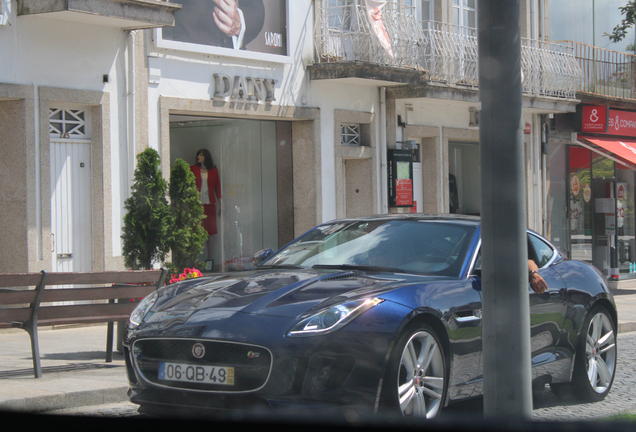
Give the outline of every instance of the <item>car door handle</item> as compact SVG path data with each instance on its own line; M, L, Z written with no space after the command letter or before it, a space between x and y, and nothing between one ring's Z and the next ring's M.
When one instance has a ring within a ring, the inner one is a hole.
M479 309L478 310L466 311L464 311L453 313L454 318L459 322L469 322L474 321L481 320L482 316L482 311L483 310Z

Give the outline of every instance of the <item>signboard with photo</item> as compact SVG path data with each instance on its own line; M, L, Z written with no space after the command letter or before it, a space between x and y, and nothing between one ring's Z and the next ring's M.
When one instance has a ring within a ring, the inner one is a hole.
M186 44L180 48L210 52L206 47L220 48L287 56L287 9L285 0L179 0L183 8L175 14L175 27L164 27L158 34L158 39L168 44L163 46L179 48L172 43Z
M389 207L413 207L413 181L412 150L394 150L390 149L388 151L388 191Z

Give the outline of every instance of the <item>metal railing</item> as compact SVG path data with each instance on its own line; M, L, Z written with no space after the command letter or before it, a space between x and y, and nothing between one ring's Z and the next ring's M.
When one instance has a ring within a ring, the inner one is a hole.
M407 15L396 10L383 10L383 23L390 37L393 54L393 59L380 44L368 19L364 6L356 5L351 2L343 1L334 6L322 7L317 7L314 39L318 55L318 62L350 62L357 61L381 64L407 68L420 69L420 52L425 45L425 36L422 29L412 15Z
M428 71L431 81L451 85L478 88L478 52L476 30L433 21L419 22L413 13L405 13L397 8L385 8L382 12L382 19L391 43L393 59L380 44L371 26L365 7L352 1L325 2L317 2L314 38L317 54L316 62L366 62L396 67ZM523 93L530 95L574 99L583 77L571 45L524 39L522 45Z
M571 41L560 41L559 43L570 47L582 71L583 78L578 89L581 92L616 98L636 99L636 56L580 43Z

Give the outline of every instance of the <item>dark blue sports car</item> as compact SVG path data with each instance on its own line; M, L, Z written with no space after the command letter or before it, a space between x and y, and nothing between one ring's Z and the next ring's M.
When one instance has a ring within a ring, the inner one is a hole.
M129 318L124 345L132 402L141 405L141 411L168 414L171 408L207 411L290 408L298 410L337 407L433 418L450 402L481 395L483 377L481 327L480 227L478 218L444 216L388 215L331 221L315 228L277 252L263 250L255 255L256 271L220 274L171 284L146 297ZM547 383L560 396L571 394L586 401L601 400L610 391L617 363L616 332L618 315L604 275L586 263L569 260L541 236L528 230L528 252L550 289L537 295L529 286L533 383L542 387Z

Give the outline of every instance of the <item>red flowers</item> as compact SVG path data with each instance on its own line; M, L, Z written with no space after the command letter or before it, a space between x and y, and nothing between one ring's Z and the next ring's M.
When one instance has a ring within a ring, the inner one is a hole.
M171 275L171 280L170 278L169 284L188 279L195 278L203 276L201 272L198 269L194 268L185 268L183 272L179 275L175 274Z

